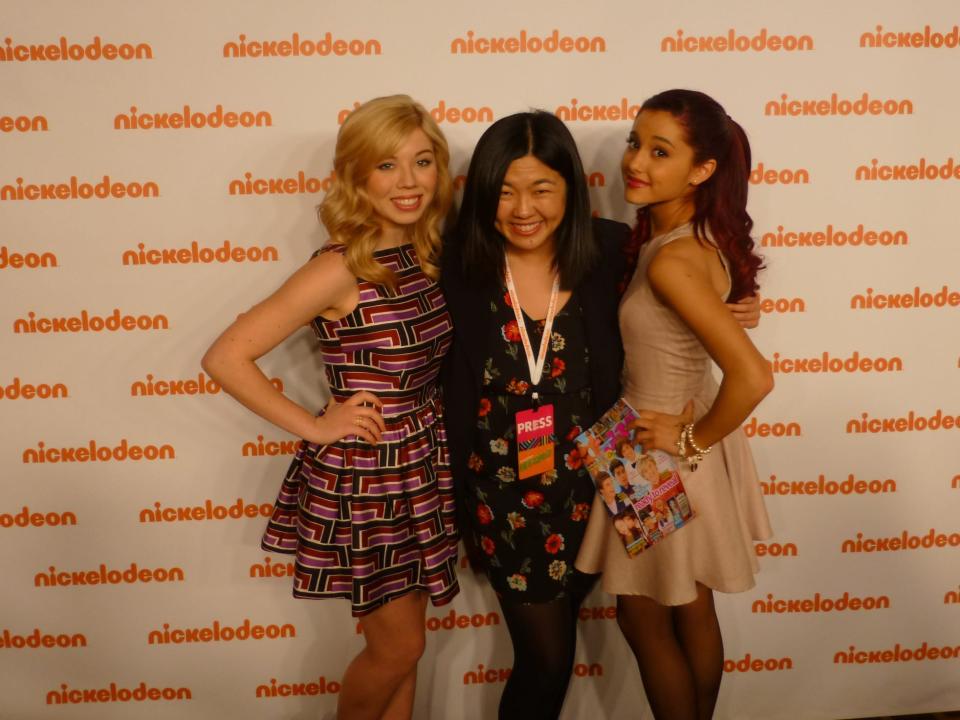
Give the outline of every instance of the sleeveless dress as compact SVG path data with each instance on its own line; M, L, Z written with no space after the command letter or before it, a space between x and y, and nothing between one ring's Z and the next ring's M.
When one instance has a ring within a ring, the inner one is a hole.
M680 463L680 474L696 518L649 550L629 559L598 496L576 564L583 572L603 572L602 588L612 594L645 595L664 605L683 605L696 599L696 581L721 592L740 592L752 588L758 567L752 542L770 537L771 531L754 462L742 429L738 428L716 445L692 474L685 463ZM625 357L622 394L632 407L679 415L688 399L694 399L696 419L703 416L714 400L719 389L711 370L711 359L698 339L674 311L660 302L654 295L647 279L647 267L660 248L677 239L694 235L692 226L687 224L649 240L641 250L636 270L621 300L619 314ZM720 253L728 277L727 262Z
M490 300L492 339L490 356L485 359L473 451L469 458L463 499L470 522L464 532L471 531L491 584L503 601L513 603L546 603L567 593L569 584L583 582L574 576L574 562L585 528L594 492L593 483L574 450L573 440L594 415L583 317L576 291L556 315L545 361L545 370L537 388L542 404L554 405L554 470L518 480L515 413L531 408L528 366L507 290L501 287L500 296ZM522 314L535 353L539 348L545 324Z
M264 550L296 555L293 595L300 598L350 598L353 616L361 616L410 591L424 590L435 606L449 602L459 591L456 575L457 545L452 481L438 389L438 372L451 342L452 327L439 286L422 272L412 244L374 252L375 259L398 274L397 293L391 295L387 288L358 278L359 305L339 321L316 317L311 324L318 337L330 393L340 403L364 389L379 397L386 429L376 447L352 436L322 447L303 440L286 475L261 543ZM344 252L343 246L329 245L319 252Z

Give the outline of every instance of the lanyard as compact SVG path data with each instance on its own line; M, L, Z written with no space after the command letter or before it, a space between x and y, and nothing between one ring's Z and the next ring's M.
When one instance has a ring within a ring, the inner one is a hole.
M536 387L539 383L543 373L547 352L549 345L559 292L559 273L554 277L550 300L546 317L538 355L534 358L532 346L523 317L519 300L509 267L509 262L505 257L505 279L526 357L530 374L531 385ZM536 391L533 396L536 400Z

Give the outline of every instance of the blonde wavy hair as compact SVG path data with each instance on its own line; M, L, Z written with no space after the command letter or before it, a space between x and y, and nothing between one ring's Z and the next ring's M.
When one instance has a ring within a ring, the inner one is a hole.
M411 133L419 127L432 143L438 178L435 196L422 215L410 230L411 239L424 273L436 281L439 275L439 257L441 245L441 225L450 210L453 196L452 182L449 173L449 147L440 129L424 107L406 95L395 95L373 99L361 105L348 116L338 132L334 161L335 177L331 188L319 208L318 215L329 234L331 242L345 246L344 258L348 269L359 278L396 289L396 273L374 260L373 253L381 234L381 227L365 189L366 182L378 163L384 159L393 156Z

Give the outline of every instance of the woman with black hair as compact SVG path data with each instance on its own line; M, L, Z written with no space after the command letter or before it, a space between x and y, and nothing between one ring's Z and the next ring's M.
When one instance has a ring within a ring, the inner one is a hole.
M495 122L478 141L470 166L458 221L443 250L441 281L454 324L455 341L446 368L444 387L448 439L458 498L459 525L473 559L486 571L499 599L514 648L514 666L501 700L499 718L555 718L559 715L573 664L578 609L594 578L574 570L573 566L595 491L572 440L618 399L622 357L616 317L618 283L624 271L621 250L629 236L625 225L591 218L583 168L572 136L561 121L546 111L514 114ZM518 443L518 436L541 435Z

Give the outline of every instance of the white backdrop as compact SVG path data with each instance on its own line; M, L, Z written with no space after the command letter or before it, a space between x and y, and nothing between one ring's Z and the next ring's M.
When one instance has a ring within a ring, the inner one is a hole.
M464 175L473 143L492 119L532 107L548 108L567 120L580 145L599 214L628 220L617 169L631 107L666 87L697 87L717 97L750 134L756 169L749 203L768 268L761 281L769 306L754 340L775 364L777 388L747 423L776 531L775 541L757 548L762 568L754 591L718 599L728 660L717 716L730 719L792 720L916 712L960 707L960 502L957 200L960 181L957 6L952 0L788 3L486 1L480 8L450 3L328 2L76 3L3 4L0 26L0 421L3 431L0 497L0 718L332 718L344 664L362 644L345 603L293 601L284 556L265 557L257 542L291 452L292 439L246 412L200 374L199 356L231 318L273 289L325 239L313 212L325 188L338 121L358 100L407 91L439 115L453 150L453 173ZM428 651L421 665L417 718L492 718L511 653L493 593L464 570L462 593L451 606L429 611ZM563 718L648 717L639 677L612 618L612 598L596 592L584 608L578 665ZM263 367L296 401L318 408L324 395L313 338L305 330L264 359Z

